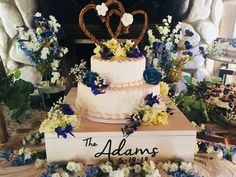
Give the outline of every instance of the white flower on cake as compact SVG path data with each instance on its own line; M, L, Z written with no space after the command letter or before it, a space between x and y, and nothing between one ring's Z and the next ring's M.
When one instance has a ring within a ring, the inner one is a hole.
M98 15L102 16L106 16L106 14L108 10L108 8L105 3L103 3L101 4L96 6L96 8Z
M46 60L49 53L49 49L46 47L44 47L41 52L41 59Z
M67 167L66 165L67 170L71 171L72 172L77 173L81 171L82 171L83 167L83 164L82 163L68 162Z
M135 173L140 173L142 169L142 168L139 164L135 164L132 168L134 169Z
M189 173L192 169L192 163L190 162L181 162L180 169L187 173Z
M133 20L133 15L129 13L124 13L121 19L122 24L127 27L128 26L132 24L134 19Z

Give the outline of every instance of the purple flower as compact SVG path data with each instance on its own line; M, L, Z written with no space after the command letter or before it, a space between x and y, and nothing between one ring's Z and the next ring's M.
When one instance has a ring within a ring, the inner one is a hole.
M187 29L185 31L185 35L191 37L195 34L191 31L192 30Z
M189 41L185 41L184 44L186 49L188 50L192 48L193 47L190 43Z
M101 58L106 60L111 59L114 55L112 51L107 47L106 47L99 53L101 54Z
M138 48L135 48L131 49L131 51L127 52L127 57L134 58L138 58L143 56L139 49Z
M66 139L67 138L67 134L71 134L73 137L74 135L72 133L73 127L72 128L71 124L67 124L64 130L63 130L61 126L59 126L56 128L55 129L56 134L57 132L58 137L60 136L64 136L62 137Z
M157 97L157 95L153 96L153 93L149 94L145 97L146 104L151 107L156 103L159 104L160 103Z
M145 81L149 84L155 85L159 84L160 80L161 82L162 77L161 73L155 68L153 67L149 67L151 68L147 68L144 72L143 75Z
M184 50L183 55L189 55L191 58L193 55L194 54L190 51L185 51Z

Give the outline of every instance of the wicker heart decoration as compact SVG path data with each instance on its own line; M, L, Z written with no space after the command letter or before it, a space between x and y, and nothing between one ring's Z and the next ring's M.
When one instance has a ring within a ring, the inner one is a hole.
M125 11L122 3L117 0L109 0L104 4L108 7L112 5L117 5L118 7L117 9L113 9L109 11L106 15L107 16L99 16L102 21L102 22L106 24L106 27L111 38L116 38L122 34L129 34L129 26L124 26L121 21L121 19ZM97 5L92 3L85 6L81 11L79 17L79 23L81 28L88 37L97 44L101 46L101 47L105 47L105 46L101 41L96 38L96 36L91 33L87 28L84 21L84 14L93 9L93 10L97 11L96 7ZM141 41L147 29L148 23L148 17L145 11L141 10L134 10L134 11L129 14L132 14L133 16L138 15L142 15L144 16L144 20L143 27L140 33L136 39L135 38L135 42L134 47L136 47ZM113 32L111 27L110 24L110 19L112 15L116 15L120 17L120 20L116 30L115 33ZM123 32L122 30L123 28Z

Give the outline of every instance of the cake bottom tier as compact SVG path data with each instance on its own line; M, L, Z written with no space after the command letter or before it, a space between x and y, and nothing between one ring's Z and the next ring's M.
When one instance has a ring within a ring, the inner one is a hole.
M134 111L137 106L139 105L141 100L146 97L147 94L152 93L159 96L160 90L159 85L151 85L144 83L135 86L116 88L115 87L107 89L104 94L95 95L92 93L90 88L84 85L79 83L78 85L76 104L75 104L79 114L82 118L86 118L97 122L110 123L125 123L130 116Z

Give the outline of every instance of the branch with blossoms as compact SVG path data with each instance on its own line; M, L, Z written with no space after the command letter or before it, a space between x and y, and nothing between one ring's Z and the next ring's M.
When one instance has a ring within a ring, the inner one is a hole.
M59 46L58 39L59 34L61 26L57 21L55 17L51 15L48 19L42 17L41 13L37 12L32 18L33 22L33 27L29 28L25 26L21 26L17 27L18 34L16 39L19 47L25 54L29 59L31 63L35 66L42 75L44 81L47 81L49 86L61 85L64 83L60 80L61 78L59 67L60 59L68 52L68 48Z

